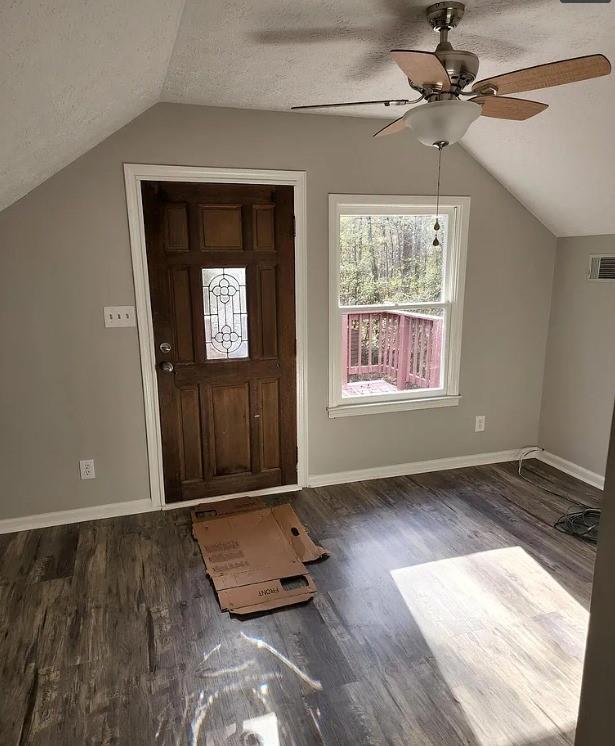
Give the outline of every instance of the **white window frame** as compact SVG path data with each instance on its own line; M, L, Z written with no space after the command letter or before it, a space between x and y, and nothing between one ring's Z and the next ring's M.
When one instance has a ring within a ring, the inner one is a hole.
M436 201L434 196L360 195L329 194L329 201L329 400L328 413L330 418L367 414L458 405L461 398L459 388L463 310L470 207L470 197L441 197L439 213L449 217L448 238L443 262L444 272L443 296L440 302L379 304L374 306L340 306L340 266L339 227L341 215L362 214L399 214L415 215L436 214ZM408 390L370 396L342 397L341 374L342 359L340 319L342 313L365 312L372 310L417 310L437 307L444 308L443 340L442 387L438 389Z

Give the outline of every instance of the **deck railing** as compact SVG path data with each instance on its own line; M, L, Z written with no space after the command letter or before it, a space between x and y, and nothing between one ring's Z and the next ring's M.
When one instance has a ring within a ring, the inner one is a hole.
M342 385L346 384L354 377L363 380L382 378L402 390L413 388L439 388L440 382L442 332L442 317L411 311L371 311L342 314Z

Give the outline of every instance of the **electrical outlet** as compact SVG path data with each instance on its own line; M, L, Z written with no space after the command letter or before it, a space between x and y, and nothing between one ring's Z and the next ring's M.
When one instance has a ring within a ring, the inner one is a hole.
M92 479L96 479L95 470L94 459L85 459L79 461L80 478L83 480Z
M136 327L135 306L116 306L114 307L104 307L104 317L105 327Z
M486 417L483 415L479 415L481 416L476 416L475 421L475 432L481 432L485 431Z

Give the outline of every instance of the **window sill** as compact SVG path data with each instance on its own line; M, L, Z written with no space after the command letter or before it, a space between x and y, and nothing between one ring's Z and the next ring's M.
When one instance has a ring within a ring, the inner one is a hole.
M376 414L434 408L457 406L460 402L462 396L456 395L429 398L413 399L408 399L401 401L385 401L369 403L363 403L343 404L328 408L328 414L329 418L334 418L372 414Z

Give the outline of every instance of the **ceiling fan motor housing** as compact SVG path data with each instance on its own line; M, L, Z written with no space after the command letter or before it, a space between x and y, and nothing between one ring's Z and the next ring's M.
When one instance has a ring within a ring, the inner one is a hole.
M440 33L440 42L435 51L437 56L447 71L452 85L450 93L440 95L437 90L427 96L428 100L439 100L457 97L460 91L475 80L478 72L479 64L479 59L474 53L460 50L455 50L448 40L448 32L457 26L463 17L465 10L465 5L460 2L449 2L436 3L428 7L426 11L427 18L433 29Z
M474 81L477 75L479 66L479 59L474 53L455 49L445 50L436 49L435 54L442 63L448 74L451 82L451 93L456 95L468 85Z

